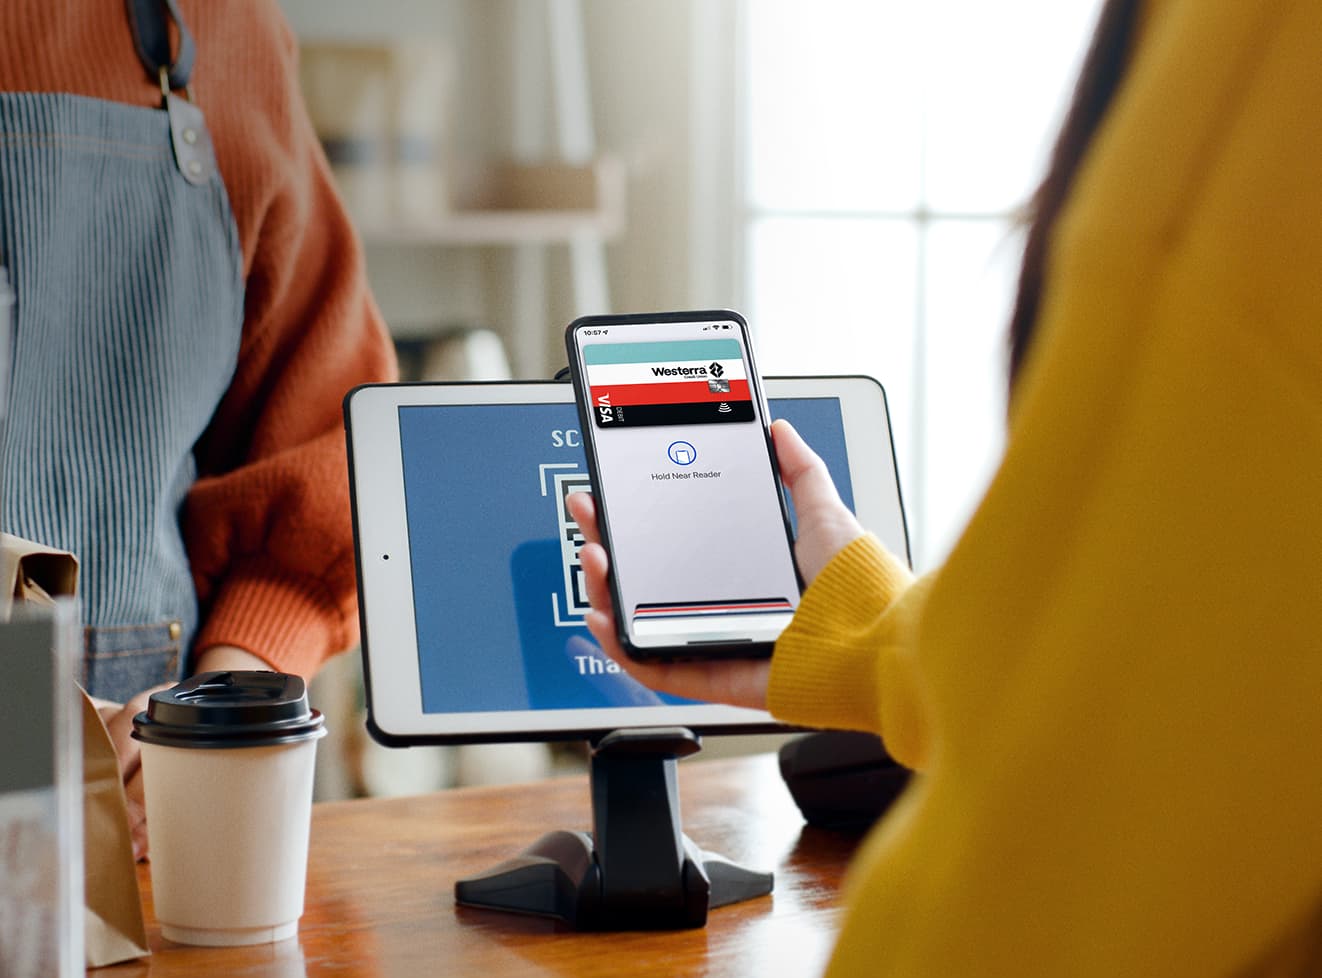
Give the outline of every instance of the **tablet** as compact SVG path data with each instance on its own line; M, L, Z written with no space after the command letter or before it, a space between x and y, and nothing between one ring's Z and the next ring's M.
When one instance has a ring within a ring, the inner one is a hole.
M369 730L378 741L395 746L431 743L588 738L626 727L685 726L699 733L752 732L778 729L771 717L762 711L689 701L653 692L637 683L601 653L582 622L586 605L576 553L583 539L564 508L567 494L589 488L572 389L567 382L374 384L351 390L345 404ZM893 553L910 555L884 391L867 377L766 378L770 415L788 419L824 459L844 500ZM720 560L719 540L695 559Z

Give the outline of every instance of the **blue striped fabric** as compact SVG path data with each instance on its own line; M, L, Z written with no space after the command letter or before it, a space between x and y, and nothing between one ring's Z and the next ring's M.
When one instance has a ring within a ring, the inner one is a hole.
M196 475L192 451L234 373L243 317L242 265L236 229L220 179L200 188L190 186L174 166L166 112L65 95L0 93L0 260L9 267L16 299L13 379L0 489L0 528L72 551L81 559L81 596L87 625L100 627L182 622L184 645L197 624L196 600L178 523L181 504Z

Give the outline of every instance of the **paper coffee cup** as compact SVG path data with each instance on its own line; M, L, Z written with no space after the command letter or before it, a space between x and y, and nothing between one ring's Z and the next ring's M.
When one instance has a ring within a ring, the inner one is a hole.
M325 734L323 716L309 707L303 679L277 672L206 672L151 697L146 711L135 716L133 737L141 742L154 908L164 938L180 943L212 946L268 943L295 936L303 912L316 740Z

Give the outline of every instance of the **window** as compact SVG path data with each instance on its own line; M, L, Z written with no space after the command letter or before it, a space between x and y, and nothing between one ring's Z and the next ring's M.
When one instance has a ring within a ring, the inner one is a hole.
M739 217L746 309L758 336L760 367L767 373L870 373L887 388L916 566L925 570L941 560L976 503L1001 451L1005 400L1005 333L1021 247L1014 217L1038 179L1097 12L1098 0L909 0L745 0L741 10L742 210Z

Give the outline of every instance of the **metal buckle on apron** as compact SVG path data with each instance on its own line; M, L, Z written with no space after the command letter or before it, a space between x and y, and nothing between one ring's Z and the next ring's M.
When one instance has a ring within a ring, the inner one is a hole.
M183 97L176 95L170 87L168 67L162 66L158 71L164 106L169 116L172 144L177 165L185 180L196 186L208 184L216 172L216 166L212 144L203 114L193 101L191 86L185 87Z

